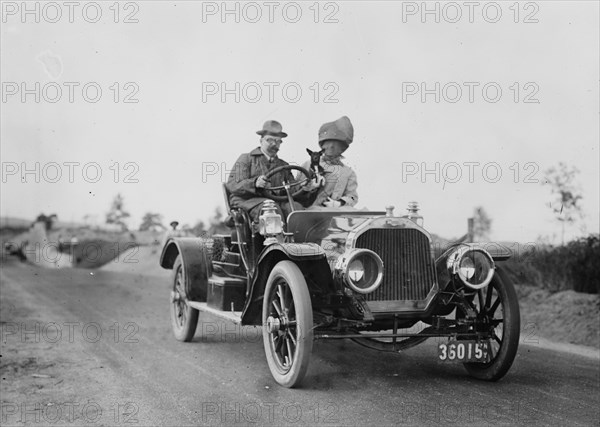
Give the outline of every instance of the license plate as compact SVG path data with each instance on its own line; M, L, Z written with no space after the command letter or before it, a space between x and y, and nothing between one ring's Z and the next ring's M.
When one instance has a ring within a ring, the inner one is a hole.
M489 358L489 353L490 345L489 341L450 341L438 344L438 358L442 361L447 361L451 362L455 361L466 362L487 362Z

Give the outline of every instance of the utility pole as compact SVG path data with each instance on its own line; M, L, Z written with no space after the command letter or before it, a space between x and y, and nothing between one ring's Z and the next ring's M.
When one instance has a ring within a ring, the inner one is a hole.
M467 241L468 243L472 243L474 240L474 218L468 218L468 224Z

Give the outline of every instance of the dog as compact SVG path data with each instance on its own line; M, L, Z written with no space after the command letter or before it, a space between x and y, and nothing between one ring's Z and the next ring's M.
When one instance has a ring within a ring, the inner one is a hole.
M307 148L306 150L310 157L310 165L309 169L313 174L311 178L315 176L322 176L327 173L324 169L320 164L320 159L324 151L323 149L317 152L315 152Z

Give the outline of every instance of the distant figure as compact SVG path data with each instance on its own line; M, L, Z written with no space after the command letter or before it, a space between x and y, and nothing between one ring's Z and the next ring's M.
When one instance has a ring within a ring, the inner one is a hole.
M161 246L165 245L169 238L180 237L185 237L187 234L184 230L178 229L179 222L177 221L173 221L169 224L172 228L172 229L165 232Z

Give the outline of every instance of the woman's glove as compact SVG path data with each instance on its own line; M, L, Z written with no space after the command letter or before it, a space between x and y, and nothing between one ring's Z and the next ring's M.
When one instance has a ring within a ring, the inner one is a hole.
M334 200L329 197L328 197L326 201L323 202L323 206L328 207L339 207L344 205L346 203L342 202L344 201Z

